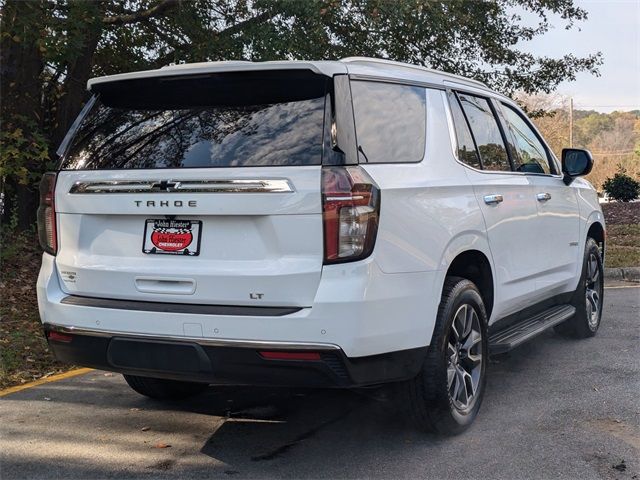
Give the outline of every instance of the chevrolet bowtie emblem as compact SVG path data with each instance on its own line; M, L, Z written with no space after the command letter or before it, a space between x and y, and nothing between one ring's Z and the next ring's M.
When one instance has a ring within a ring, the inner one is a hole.
M175 189L179 184L179 182L173 182L164 180L159 182L158 182L151 185L151 189L155 191L167 191Z

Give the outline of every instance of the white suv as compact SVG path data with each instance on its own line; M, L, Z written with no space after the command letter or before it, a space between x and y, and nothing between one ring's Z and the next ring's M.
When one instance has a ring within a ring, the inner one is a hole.
M319 387L353 387L395 382L420 426L443 433L459 433L473 421L482 401L489 353L506 352L550 327L578 337L594 336L601 320L603 289L604 222L595 189L579 176L589 173L593 161L586 150L564 150L562 166L515 102L472 80L419 67L375 59L353 58L327 62L220 62L182 65L92 79L88 86L93 95L60 148L61 161L58 171L46 175L41 186L40 237L45 250L37 288L40 314L50 346L60 360L122 373L133 390L155 398L179 398L197 393L210 384L285 385Z

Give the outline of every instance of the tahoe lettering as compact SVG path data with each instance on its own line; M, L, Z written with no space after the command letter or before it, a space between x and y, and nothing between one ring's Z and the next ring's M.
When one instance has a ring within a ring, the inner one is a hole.
M145 206L148 207L177 207L179 208L187 206L188 207L197 207L197 200L182 201L184 200L164 201L166 200L158 201L151 200L145 201L135 200L134 202L137 207Z

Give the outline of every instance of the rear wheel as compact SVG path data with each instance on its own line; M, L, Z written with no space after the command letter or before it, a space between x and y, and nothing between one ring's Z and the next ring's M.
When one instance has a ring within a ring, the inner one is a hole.
M469 427L478 413L484 393L486 380L485 375L488 357L487 326L487 318L482 298L477 288L471 281L457 277L448 277L445 283L435 328L425 361L421 371L415 378L402 385L410 413L420 428L442 434L457 434Z
M576 309L576 314L570 319L555 328L560 333L578 338L586 338L595 336L599 327L602 315L604 287L603 277L604 273L601 253L597 243L594 239L588 237L583 262L582 273L579 283L572 300L572 304Z
M202 383L186 382L171 380L129 375L124 374L124 377L129 386L139 394L152 398L160 400L173 400L184 399L198 394L204 391L209 385Z

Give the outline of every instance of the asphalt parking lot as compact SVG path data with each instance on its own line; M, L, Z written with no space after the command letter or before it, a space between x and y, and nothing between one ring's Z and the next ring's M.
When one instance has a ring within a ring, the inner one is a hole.
M605 314L598 337L577 342L549 332L506 356L494 359L490 365L488 389L479 417L469 431L455 438L438 438L415 431L398 413L398 409L385 390L345 391L303 391L235 388L215 389L187 403L164 404L141 397L128 388L121 376L97 371L13 393L0 398L0 475L1 479L26 478L357 478L512 479L519 478L640 479L640 287L607 288Z

